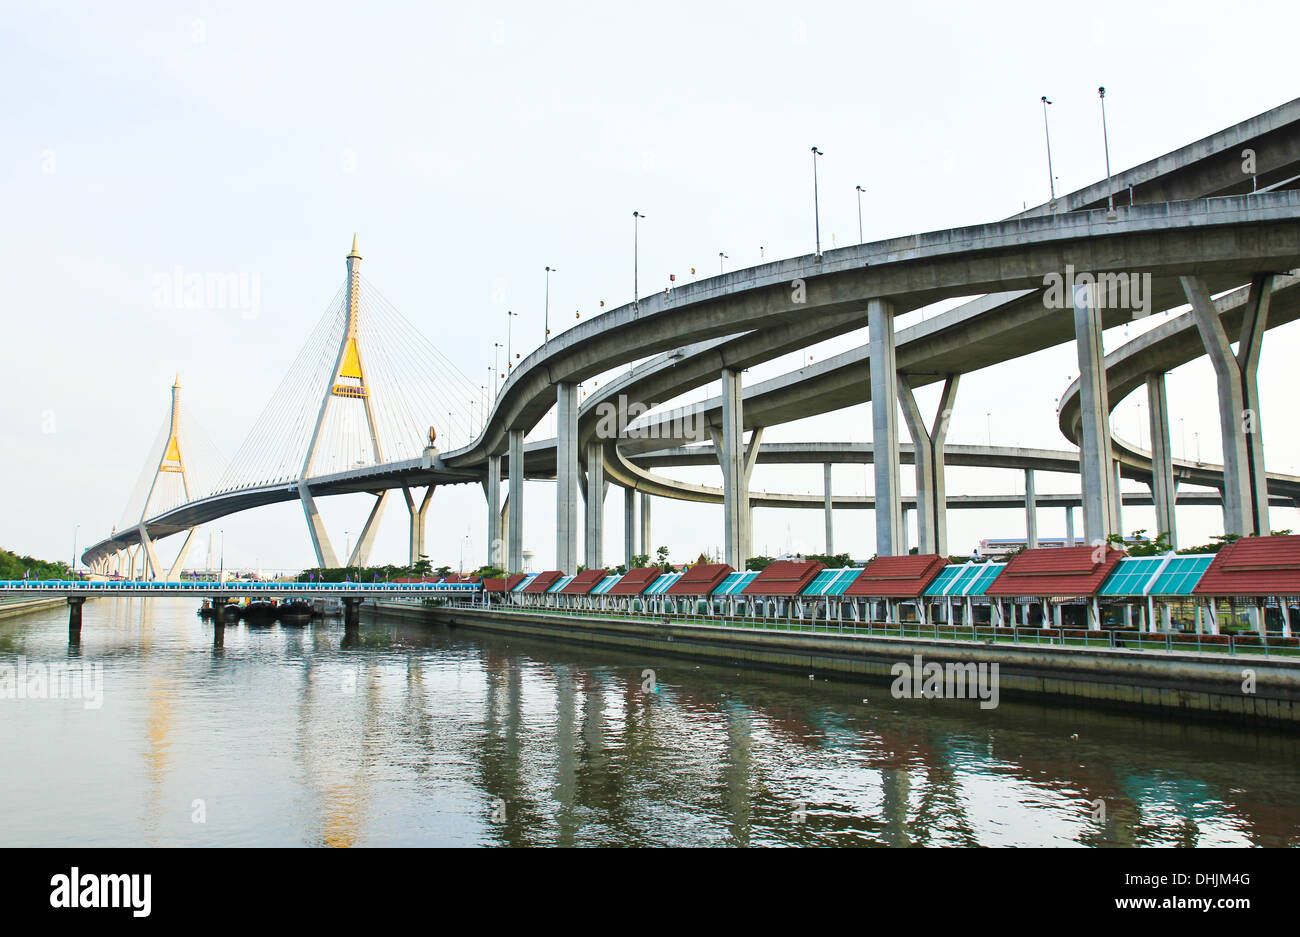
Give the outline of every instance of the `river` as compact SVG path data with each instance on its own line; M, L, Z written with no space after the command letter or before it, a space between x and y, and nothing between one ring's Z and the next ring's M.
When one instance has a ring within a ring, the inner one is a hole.
M216 633L187 599L88 601L79 646L69 646L66 607L0 621L0 672L28 675L65 663L86 677L87 698L30 698L38 688L0 700L0 750L6 754L0 828L1 846L832 845L1286 846L1300 844L1300 737L1282 732L1006 699L991 710L972 700L894 700L885 683L856 684L474 632L367 616L350 636L338 621L300 627L230 625Z

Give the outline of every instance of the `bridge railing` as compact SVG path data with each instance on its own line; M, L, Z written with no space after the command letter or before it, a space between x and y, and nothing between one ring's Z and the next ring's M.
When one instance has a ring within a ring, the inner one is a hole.
M481 589L481 583L390 583L322 582L310 583L215 581L177 581L173 582L116 580L106 581L62 580L0 580L0 593L79 593L136 593L218 595L225 594L252 595L319 595L339 593L354 595L393 593L414 594L477 594Z

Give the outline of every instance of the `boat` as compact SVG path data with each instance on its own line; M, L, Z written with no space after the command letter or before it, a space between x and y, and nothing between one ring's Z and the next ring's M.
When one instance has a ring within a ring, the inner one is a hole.
M278 606L277 616L282 624L307 624L318 614L311 604L301 599L289 599Z
M243 606L241 612L243 619L250 624L268 624L276 618L278 609L275 602L264 599L254 599Z

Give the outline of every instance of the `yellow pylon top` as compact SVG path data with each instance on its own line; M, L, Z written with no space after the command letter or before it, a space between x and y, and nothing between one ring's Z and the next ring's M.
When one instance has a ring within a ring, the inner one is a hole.
M361 259L361 256L358 251L358 242L357 235L355 232L351 251L348 256L350 258L354 258Z

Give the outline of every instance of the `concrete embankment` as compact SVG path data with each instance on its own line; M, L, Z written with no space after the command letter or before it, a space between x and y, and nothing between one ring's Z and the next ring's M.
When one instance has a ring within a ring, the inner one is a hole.
M917 654L928 664L998 664L998 692L1005 697L1056 697L1076 705L1128 709L1146 707L1253 724L1272 724L1300 728L1300 660L1190 652L999 644L980 642L773 631L721 626L600 619L530 613L378 603L383 613L432 623L631 650L797 672L841 679L861 678L876 684L892 682L891 667L901 662L911 664Z
M11 601L5 600L0 600L0 619L13 617L34 611L61 606L67 607L67 600L61 597L55 598L20 599Z

